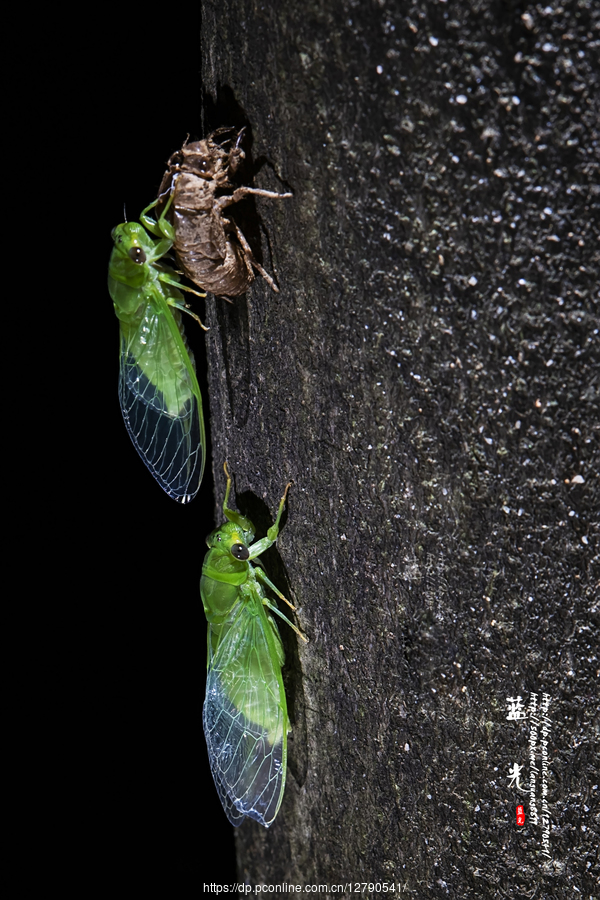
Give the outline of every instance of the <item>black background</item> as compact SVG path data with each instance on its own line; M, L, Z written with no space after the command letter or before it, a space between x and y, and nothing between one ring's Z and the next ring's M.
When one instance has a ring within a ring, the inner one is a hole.
M206 660L206 626L198 591L206 535L215 527L211 456L195 503L181 507L165 495L143 465L125 431L118 403L118 325L106 287L112 228L126 218L133 221L156 194L168 158L186 139L202 137L200 62L200 5L163 21L140 14L139 7L121 7L117 16L69 24L54 49L39 87L49 119L63 199L54 213L56 247L68 258L67 300L61 335L64 350L52 369L70 403L57 405L61 516L53 526L60 548L54 555L62 589L42 618L42 644L49 655L47 684L42 684L40 721L47 708L49 720L40 730L48 767L41 774L42 808L48 811L48 841L53 842L59 816L61 852L51 855L58 871L80 883L133 889L138 897L148 889L179 898L200 892L204 883L235 881L233 830L223 814L210 774L201 722ZM185 327L196 361L209 429L203 334L191 318ZM196 301L193 308L204 318L204 301Z

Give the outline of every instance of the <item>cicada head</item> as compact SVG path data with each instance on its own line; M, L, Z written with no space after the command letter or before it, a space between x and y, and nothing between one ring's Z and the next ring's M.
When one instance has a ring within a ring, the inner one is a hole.
M249 520L239 516L243 523L230 521L225 523L219 528L214 531L207 537L206 542L210 549L219 550L223 556L228 556L240 563L249 559L249 545L253 542L255 533L252 525Z
M138 223L132 222L118 225L113 229L111 234L115 247L115 251L119 256L132 262L137 265L143 266L153 254L154 242L149 236L143 226Z
M221 153L218 152L220 148L215 147L209 140L203 140L184 145L180 151L182 159L181 169L206 180L212 180L222 166Z
M196 176L208 182L212 182L214 188L229 186L230 175L235 174L245 158L245 154L238 141L230 151L215 139L223 132L231 132L233 129L221 129L204 140L185 144L180 151L181 161L179 165L180 170ZM241 139L244 128L238 137ZM228 139L225 144L232 143Z
M138 307L142 299L139 290L152 276L152 266L156 258L155 245L140 223L122 223L113 229L111 235L114 242L114 246L109 263L109 290L111 280L126 286L130 295L125 303L122 288L120 297L116 298L112 289L111 296L120 308L131 305L137 300L134 307L128 311Z

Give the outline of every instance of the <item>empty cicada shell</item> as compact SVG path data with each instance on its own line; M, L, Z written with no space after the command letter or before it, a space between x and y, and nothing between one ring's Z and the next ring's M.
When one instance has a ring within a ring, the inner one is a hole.
M249 195L278 199L291 198L291 193L278 193L235 184L235 179L245 157L241 144L245 129L241 129L234 139L224 137L232 134L233 129L225 128L212 133L204 140L185 144L171 157L158 194L163 196L170 191L173 198L171 207L175 234L174 247L178 262L188 278L201 288L220 296L231 297L244 293L254 279L256 270L275 291L279 291L272 278L256 260L248 242L234 218L226 215L226 209Z

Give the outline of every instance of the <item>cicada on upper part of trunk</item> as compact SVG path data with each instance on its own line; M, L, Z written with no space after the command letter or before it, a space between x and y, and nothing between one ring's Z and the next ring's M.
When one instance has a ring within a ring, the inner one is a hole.
M146 208L139 217L142 223L128 222L116 226L112 232L114 244L109 263L108 287L120 325L120 354L119 399L125 424L137 451L152 474L169 496L181 503L190 502L198 492L202 478L206 455L202 400L196 375L194 359L186 341L181 312L190 314L204 327L198 317L186 307L182 291L204 296L180 283L179 275L162 261L174 242L173 228L165 217L169 207L169 201L158 220L151 219L148 213L155 203Z

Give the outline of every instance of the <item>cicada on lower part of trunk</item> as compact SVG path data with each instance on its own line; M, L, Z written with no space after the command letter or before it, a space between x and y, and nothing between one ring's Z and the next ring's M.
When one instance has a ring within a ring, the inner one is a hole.
M208 552L203 565L200 590L208 625L208 668L203 723L212 775L225 812L230 822L238 827L246 816L269 828L279 811L285 789L289 722L281 669L285 659L281 638L272 614L279 616L305 640L298 630L279 610L265 592L265 587L294 609L268 578L260 562L252 563L278 539L280 521L290 484L286 486L273 526L267 532L267 537L254 542L255 528L249 519L228 508L231 480L225 463L227 482L223 511L227 521L207 537Z
M193 355L188 347L183 327L181 312L187 312L204 328L198 317L187 309L181 290L205 296L181 284L177 273L162 261L173 245L174 237L173 228L165 217L169 207L169 202L158 220L151 219L147 212L157 204L153 203L142 212L140 219L144 224L134 222L117 225L112 232L114 244L109 263L108 287L120 325L120 354L119 401L127 430L141 458L166 493L178 502L185 503L193 499L200 488L206 455L202 400L196 375ZM157 236L156 241L147 231Z
M174 249L179 263L188 278L202 289L226 298L240 295L246 291L254 279L256 270L275 291L279 291L275 282L255 258L248 242L235 218L234 205L249 195L273 199L285 199L293 197L291 193L279 193L236 184L245 155L241 145L245 130L243 127L233 141L234 129L222 128L208 136L205 140L184 144L182 148L171 156L159 190L159 198L169 191L172 202L172 218L175 231Z

